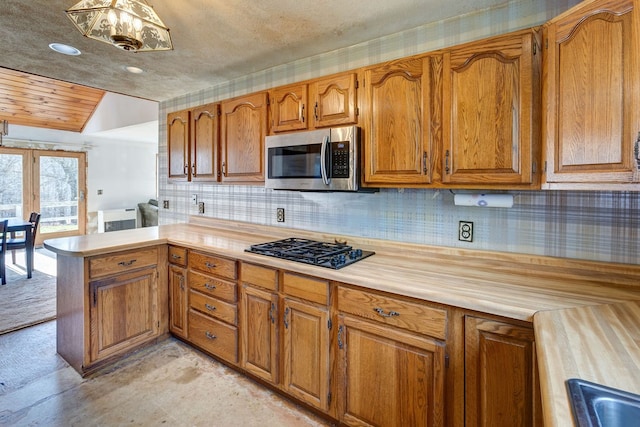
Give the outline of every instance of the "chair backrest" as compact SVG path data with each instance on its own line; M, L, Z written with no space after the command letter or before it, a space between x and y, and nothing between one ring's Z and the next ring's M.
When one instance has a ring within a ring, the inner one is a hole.
M32 229L34 238L35 238L41 215L41 214L36 212L32 212L30 215L29 222L30 222L34 225Z
M5 221L0 221L0 253L5 254L6 252L7 234L8 224L8 220L3 220Z

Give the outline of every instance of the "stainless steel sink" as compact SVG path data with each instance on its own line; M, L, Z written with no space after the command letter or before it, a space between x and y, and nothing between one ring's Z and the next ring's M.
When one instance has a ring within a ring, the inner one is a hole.
M623 427L640 425L640 395L635 394L579 379L568 379L566 383L575 421L577 427Z

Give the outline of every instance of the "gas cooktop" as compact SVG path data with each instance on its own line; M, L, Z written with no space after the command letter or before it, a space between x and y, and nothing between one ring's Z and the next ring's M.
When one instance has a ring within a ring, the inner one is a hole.
M376 252L358 249L354 249L349 245L338 243L330 243L298 238L289 238L281 240L253 245L244 251L274 257L335 269L339 269L370 256Z

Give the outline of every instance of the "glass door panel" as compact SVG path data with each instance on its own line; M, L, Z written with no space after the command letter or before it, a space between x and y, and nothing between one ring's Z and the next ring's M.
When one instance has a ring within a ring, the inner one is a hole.
M85 228L84 177L84 153L51 153L35 151L35 158L36 172L34 176L39 183L36 200L38 205L37 209L41 214L39 234L39 241L56 237L84 234Z
M26 156L21 151L4 148L0 148L0 218L4 219L13 218L25 218L25 199L24 201L25 187L24 172L26 161Z

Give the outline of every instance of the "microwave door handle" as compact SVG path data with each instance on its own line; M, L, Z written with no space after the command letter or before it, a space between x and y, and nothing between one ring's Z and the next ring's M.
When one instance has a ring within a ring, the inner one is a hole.
M326 186L330 184L330 179L327 171L326 156L329 143L329 136L325 136L323 142L321 146L321 174L323 182Z

